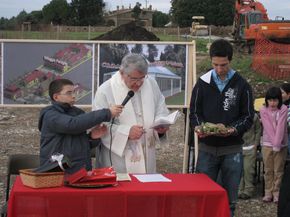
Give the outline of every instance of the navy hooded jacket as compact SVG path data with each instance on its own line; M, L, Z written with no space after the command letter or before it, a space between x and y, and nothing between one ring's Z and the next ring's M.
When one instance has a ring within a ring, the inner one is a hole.
M210 136L203 138L199 138L200 142L204 143L211 146L217 146L240 145L243 143L242 137L245 131L250 128L253 122L254 112L251 86L237 73L234 74L221 93L212 77L212 71L210 71L200 77L193 89L191 98L190 109L190 121L192 129L204 122L221 123L228 127L236 127L237 133L228 137Z
M108 122L111 118L111 114L109 109L104 109L85 113L83 110L68 104L53 102L53 104L41 110L39 119L38 128L41 132L40 149L40 167L50 163L50 159L53 154L59 153L68 157L72 164L72 167L65 172L72 173L83 167L88 170L92 169L90 153L90 137L87 133L87 130L103 122Z

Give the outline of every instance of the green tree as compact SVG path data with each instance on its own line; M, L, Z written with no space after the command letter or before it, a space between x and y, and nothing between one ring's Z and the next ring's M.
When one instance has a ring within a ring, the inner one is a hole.
M31 22L31 24L40 24L43 20L43 16L42 11L33 11L27 15L27 20L25 20Z
M143 50L143 45L141 44L136 44L131 50L132 53L142 54Z
M72 0L71 5L70 3L71 8L70 23L73 25L87 26L88 25L95 25L102 24L104 20L103 19L103 10L105 6L105 3L101 0Z
M32 12L28 14L25 10L23 10L15 17L13 17L9 19L2 17L1 16L0 23L0 29L3 30L14 30L20 27L23 22L31 22L31 24L40 24L43 18L42 13L42 11L32 11Z
M139 20L140 15L142 11L141 6L142 5L138 2L136 2L136 4L132 10L132 16L135 20Z
M66 24L69 10L69 6L66 0L51 0L51 2L44 6L42 10L43 14L43 18L45 23L51 23L59 25L64 24Z
M158 55L158 50L156 46L157 45L152 44L148 44L147 47L148 47L147 52L148 52L148 56L147 58L149 62L153 62L155 61L155 57L159 56Z
M208 2L208 9L205 13L205 15L207 23L212 24L210 25L223 26L232 25L233 23L235 8L235 0L226 0L228 1L220 0L207 0Z
M226 0L228 1L220 0L171 0L172 5L170 11L174 22L178 24L181 27L186 27L191 26L192 20L192 16L205 16L205 23L209 25L218 25L223 26L228 25L232 25L234 14L234 10L235 0Z
M162 56L162 60L165 61L176 61L176 52L175 54L173 45L168 45L164 48L164 52Z
M172 16L174 23L176 23L181 27L186 27L191 26L192 20L192 16L195 15L201 15L196 13L200 13L199 10L201 2L201 0L199 3L199 0L171 0L172 8L171 6L170 12Z
M9 19L2 17L0 19L0 30L4 30L7 29L8 24L9 20Z
M20 26L23 22L27 21L28 14L27 14L25 10L22 10L16 17L17 22Z
M159 11L155 11L153 14L152 23L153 27L164 27L164 25L166 25L169 21L170 20L169 15Z

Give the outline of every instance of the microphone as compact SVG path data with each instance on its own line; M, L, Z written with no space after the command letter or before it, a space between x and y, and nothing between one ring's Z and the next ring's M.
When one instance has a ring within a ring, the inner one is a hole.
M123 101L121 105L124 106L125 106L128 101L134 96L134 91L130 90L127 95Z

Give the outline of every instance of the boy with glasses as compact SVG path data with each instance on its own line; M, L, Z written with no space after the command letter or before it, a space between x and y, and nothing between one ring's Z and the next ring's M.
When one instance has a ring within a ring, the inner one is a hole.
M40 147L40 166L42 167L51 164L50 157L58 153L62 154L70 159L72 166L65 171L71 173L78 171L79 169L83 167L88 170L92 169L90 153L91 153L91 147L99 144L100 138L107 130L105 126L100 126L101 122L109 121L120 114L123 106L116 105L96 111L86 113L81 109L74 106L76 98L76 95L73 82L67 79L59 79L51 82L49 86L49 95L52 101L52 105L48 106L41 110L38 127L41 132ZM92 129L88 135L87 131L88 129Z

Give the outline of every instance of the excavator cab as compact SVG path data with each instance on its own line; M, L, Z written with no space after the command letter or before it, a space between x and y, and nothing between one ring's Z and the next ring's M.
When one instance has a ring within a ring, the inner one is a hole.
M235 25L238 25L238 28L234 31L237 31L235 37L236 39L241 40L247 38L245 34L245 33L249 31L250 27L252 29L255 25L256 24L263 23L263 16L260 11L251 11L249 12L240 14L239 18L238 19L238 23Z
M247 17L249 26L252 24L256 24L264 22L263 21L263 16L261 12L257 11L251 11L253 12L249 12Z

